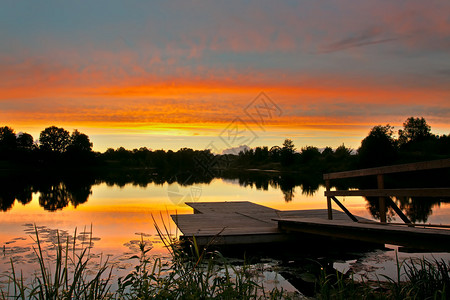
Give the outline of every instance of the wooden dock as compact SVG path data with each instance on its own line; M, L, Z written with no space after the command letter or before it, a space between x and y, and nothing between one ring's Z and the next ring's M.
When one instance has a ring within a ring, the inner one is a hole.
M333 220L328 220L328 209L281 211L246 201L232 201L230 202L195 202L186 204L193 208L195 214L170 215L182 233L181 239L191 239L195 238L198 245L212 244L217 245L234 245L272 243L299 241L313 238L322 239L326 243L331 240L345 243L349 241L377 244L392 244L420 249L432 249L450 251L450 230L431 228L420 228L416 225L396 225L376 222L356 216L357 221L352 221L344 212L333 210Z
M280 218L275 220L278 222L280 230L295 232L304 233L333 238L342 239L357 240L372 243L381 242L385 244L392 244L415 249L447 251L450 252L450 230L434 228L426 228L419 225L404 225L374 222L365 222L363 221L355 222L348 220L338 220L336 219L330 220L314 218Z
M194 209L194 214L170 215L180 230L183 234L182 239L191 239L195 236L196 242L200 245L205 245L211 243L218 245L228 245L251 244L285 242L298 240L298 236L279 230L278 223L275 219L294 218L314 218L326 220L328 215L327 209L302 210L281 211L246 201L233 201L229 202L197 202L185 203ZM348 219L345 213L336 210L332 212L335 219L344 221ZM367 219L359 218L360 220L368 221Z

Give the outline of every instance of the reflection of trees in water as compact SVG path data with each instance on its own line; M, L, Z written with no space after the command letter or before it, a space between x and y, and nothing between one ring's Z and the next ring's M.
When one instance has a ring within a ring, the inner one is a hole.
M31 202L33 193L39 193L39 202L40 206L49 211L53 211L61 209L65 207L70 203L75 207L87 201L92 192L92 185L95 184L95 179L85 174L78 174L75 176L56 178L56 174L41 173L30 175L28 177L18 176L13 176L0 179L0 210L5 211L11 209L16 201L24 205Z
M279 181L278 184L283 194L285 202L290 202L294 199L295 193L294 194L294 189L296 185L295 178L292 176L282 176L278 177Z
M401 188L405 189L412 188L426 188L449 187L450 183L448 179L450 175L450 170L442 169L436 170L428 170L403 173L387 174L384 175L385 189L396 189ZM392 200L403 212L412 223L425 223L433 212L433 208L443 203L450 203L450 198L424 197L393 197ZM351 187L362 189L377 189L376 176L367 176L351 180L336 180L335 185L337 189L347 189ZM379 219L379 202L378 197L366 197L367 204L367 208L371 214L375 219ZM387 200L386 205L386 213L387 221L391 221L400 219L392 208L389 205Z
M365 197L367 203L366 207L374 218L378 220L380 219L379 201L379 197ZM396 214L394 210L390 206L386 206L386 219L389 223L390 222L394 220Z
M445 200L445 199L432 198L418 197L401 197L395 200L395 202L399 208L406 212L405 214L407 215L411 222L416 223L414 222L423 223L427 222L429 216L432 215L432 208L437 205L440 205L441 202L448 202L450 199Z
M32 188L30 184L25 180L19 180L15 178L4 178L0 180L0 210L6 211L12 208L14 204L15 200L17 200L24 205L30 202L32 198Z
M26 185L23 189L18 190L15 197L17 201L24 205L25 205L31 202L32 198L33 189L30 185Z
M98 174L80 173L65 176L56 174L34 174L24 178L11 176L0 180L0 210L6 211L12 208L16 200L20 203L25 204L31 202L33 193L40 192L39 202L42 207L49 211L59 210L71 204L75 207L87 201L92 192L92 186L98 184L105 183L110 186L116 186L123 187L128 184L147 188L148 184L161 185L168 183L177 183L183 186L188 186L198 184L210 184L214 178L190 172L180 172L175 175L171 173L157 173L153 170L134 170L130 173L119 170L110 172ZM270 188L280 190L286 203L295 200L297 189L301 188L301 194L311 196L315 194L322 183L321 179L313 176L290 173L248 172L238 171L236 172L223 172L218 178L235 182L244 187L250 187L266 191ZM404 212L412 222L426 222L431 214L434 206L444 202L450 202L450 199L394 198L394 201ZM339 189L353 187L374 188L372 179L368 184L336 180ZM377 197L367 199L367 208L375 218L379 220L379 205ZM387 217L390 222L397 217L393 209L387 206ZM386 185L391 185L389 180Z
M93 183L91 182L73 181L67 181L66 183L65 181L66 188L70 195L70 201L72 205L76 208L79 205L86 202L91 194L92 194L92 187Z
M39 204L46 210L50 211L54 211L62 209L66 207L70 203L75 207L87 201L89 196L92 194L92 184L85 184L79 181L67 181L65 182L60 182L49 184L42 186L39 190L40 194L39 199Z
M423 223L427 222L429 217L433 212L433 207L438 206L442 203L450 202L450 199L440 198L412 197L401 197L397 198L394 198L393 201L404 213L412 223ZM375 219L379 219L379 202L378 197L366 197L367 207L369 211ZM386 216L388 221L392 221L396 218L399 219L392 207L387 206Z
M300 187L303 195L312 196L319 188L322 179L312 176L302 176L298 174L290 173L278 173L256 172L227 172L226 174L222 174L221 178L228 179L238 179L239 185L246 187L254 187L261 190L268 190L269 186L275 189L281 189L285 202L291 202L295 197L295 187Z
M10 209L13 205L15 200L15 196L13 191L2 189L0 192L0 208L2 211L6 211Z
M70 199L70 195L64 183L60 182L59 183L50 185L40 190L39 203L45 210L51 211L55 211L62 208L66 207L69 203Z

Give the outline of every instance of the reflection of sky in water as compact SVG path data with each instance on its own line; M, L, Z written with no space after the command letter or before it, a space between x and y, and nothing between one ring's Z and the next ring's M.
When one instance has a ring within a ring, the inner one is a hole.
M71 204L63 209L49 213L39 206L39 194L34 194L31 202L25 206L17 202L8 212L1 212L0 229L0 238L2 250L0 262L0 273L5 274L10 270L10 258L26 271L30 271L35 259L32 248L33 224L37 225L42 233L42 237L48 247L55 242L56 229L60 230L61 237L71 236L76 228L78 232L89 231L92 223L94 246L91 253L95 261L101 258L109 257L109 261L116 266L117 275L128 273L134 262L128 258L138 253L138 245L141 235L152 249L149 253L157 257L167 257L168 255L159 239L153 224L152 214L161 226L163 220L172 234L179 233L170 218L170 214L192 213L192 209L182 203L183 199L203 201L242 201L246 200L281 210L292 210L326 208L326 200L324 196L324 188L320 187L313 195L308 195L298 186L293 189L294 199L287 203L281 190L269 185L267 190L258 189L254 186L242 187L234 180L215 179L209 184L197 184L193 186L183 186L176 183L159 185L149 184L146 188L128 184L121 188L104 184L94 185L88 201L79 205L75 209ZM357 261L337 262L334 266L340 270L347 270L351 268L360 275L373 269L378 274L395 276L395 251L379 251L367 254ZM358 197L340 198L341 201L353 214L373 219L367 209L367 202ZM450 204L441 204L439 208L435 207L428 221L432 223L450 224ZM266 274L270 281L276 282L269 270ZM411 254L399 253L399 257L403 259L411 256ZM449 257L442 254L434 257ZM431 257L428 253L425 257Z
M386 245L389 249L388 251L378 250L364 254L361 258L342 262L335 262L333 265L334 268L343 273L351 271L355 274L354 279L357 280L386 280L383 275L395 280L398 278L397 261L398 259L398 264L401 268L400 276L402 281L406 279L404 266L411 265L411 260L416 263L417 263L419 259L426 259L432 262L436 260L440 262L442 258L445 262L450 262L450 253L410 253L398 252L399 248L394 245Z

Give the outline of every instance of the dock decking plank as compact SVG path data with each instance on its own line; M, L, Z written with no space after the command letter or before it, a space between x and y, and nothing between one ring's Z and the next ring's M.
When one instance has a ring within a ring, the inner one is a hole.
M235 244L277 242L289 240L294 237L298 239L298 235L289 234L294 232L311 236L343 239L374 243L386 243L418 248L428 247L450 249L450 230L416 228L377 223L361 217L356 216L361 223L350 220L346 214L340 211L333 210L333 220L328 220L328 213L327 209L281 211L246 201L229 202L196 202L186 203L194 209L194 214L171 215L174 221L183 234L184 239L195 237L199 245L203 245L212 241L216 244Z
M300 218L292 217L288 218L273 219L279 223L280 229L295 232L311 234L328 237L358 240L368 242L380 242L422 249L431 249L450 250L450 230L431 228L422 228L403 226L398 226L374 222L370 223L347 222L340 220L331 220L315 218Z
M297 217L310 217L327 218L327 209L322 209L302 210L282 211L246 201L231 201L229 202L195 202L185 203L194 209L194 214L171 215L172 218L182 233L184 238L192 238L194 235L199 243L203 244L214 238L217 243L232 244L256 242L271 242L287 240L289 236L279 231L277 222L272 219L276 218ZM339 211L334 211L334 218L341 220L345 220L349 218L343 213ZM216 237L220 232L220 238Z

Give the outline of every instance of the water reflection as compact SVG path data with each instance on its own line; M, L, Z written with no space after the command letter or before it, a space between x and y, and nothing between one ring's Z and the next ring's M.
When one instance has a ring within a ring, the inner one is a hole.
M6 211L10 209L13 205L16 200L24 205L30 203L32 198L33 188L31 184L27 182L12 178L5 178L0 180L0 208L2 211Z
M228 171L215 174L216 177L203 176L189 172L181 172L174 174L167 174L157 173L151 170L144 170L129 172L118 170L100 174L88 173L54 174L42 173L3 177L0 181L0 210L7 211L11 209L16 201L24 205L31 203L33 193L39 193L39 205L49 212L61 210L70 204L75 208L89 200L94 185L105 183L109 186L117 186L122 188L129 184L145 188L151 184L159 186L169 184L168 197L179 191L169 189L176 188L173 184L194 189L197 184L210 184L215 177L243 187L254 188L265 191L270 189L280 190L286 203L296 201L296 197L302 198L295 194L300 192L302 196L313 196L323 184L321 178L293 173L249 171ZM412 222L426 222L433 212L433 208L443 203L450 203L450 198L434 198L402 197L392 199ZM374 181L365 179L358 181L335 181L337 189L356 188L374 188ZM378 198L367 197L366 208L375 219L379 219L379 208ZM417 179L408 176L408 180L401 178L387 178L386 185L392 187L392 182L396 182L397 186L401 187L406 181L409 185ZM396 215L392 208L388 207L387 215L388 221L393 221ZM413 186L430 187L430 175L426 181L422 180Z
M230 179L232 180L237 178L239 185L246 187L248 186L263 190L268 190L269 186L274 189L279 189L282 191L285 202L290 202L294 200L295 196L295 187L300 187L303 195L312 196L317 192L322 181L321 179L313 176L303 176L298 174L290 173L266 172L239 172L227 172L221 175L222 178Z
M426 223L433 212L433 207L439 207L443 203L450 203L450 199L446 198L437 198L415 197L395 197L391 200L399 207L412 223ZM367 208L375 219L380 219L379 210L379 202L378 197L366 197L367 204ZM388 222L392 222L398 217L394 210L389 206L387 206L386 217Z

